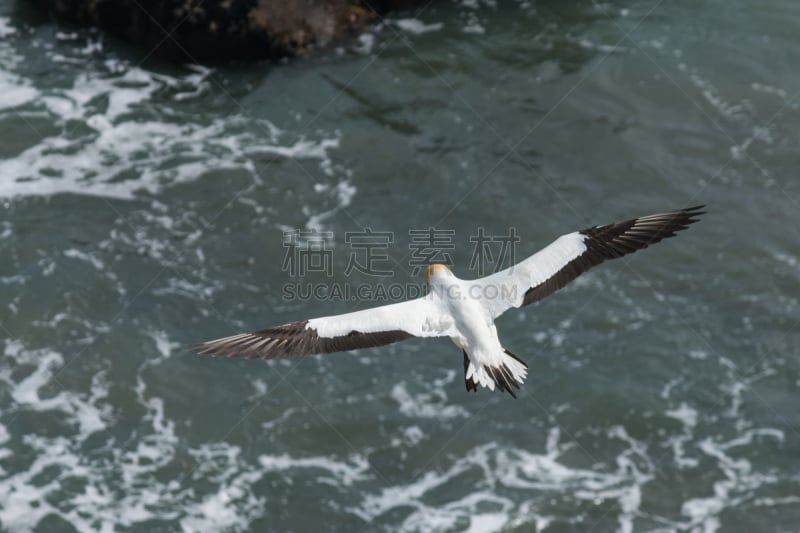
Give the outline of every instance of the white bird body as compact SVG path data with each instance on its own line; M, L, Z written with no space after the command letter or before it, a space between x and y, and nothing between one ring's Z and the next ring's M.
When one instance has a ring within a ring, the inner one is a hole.
M495 381L490 375L487 369L508 367L513 380L522 383L527 374L526 367L511 356L507 354L500 342L490 309L482 299L473 296L476 286L473 281L459 279L444 264L431 268L427 277L431 294L435 294L435 302L443 306L445 312L453 318L455 332L449 336L455 345L461 348L469 362L465 364L465 380L475 382L491 390L495 390Z
M446 265L432 264L424 271L429 292L422 298L344 314L299 321L255 332L236 335L202 343L195 348L205 354L269 359L335 352L383 345L414 337L449 337L463 351L466 389L476 391L478 385L494 390L505 390L516 398L513 388L519 388L527 376L527 365L502 346L494 323L495 319L509 309L524 306L549 296L588 269L608 259L620 257L666 238L696 222L703 206L642 217L604 226L594 227L564 235L542 250L508 269L476 280L459 280Z

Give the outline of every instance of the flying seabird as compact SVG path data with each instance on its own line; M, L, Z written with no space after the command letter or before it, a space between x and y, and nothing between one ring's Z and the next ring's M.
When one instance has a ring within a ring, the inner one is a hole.
M672 236L698 220L704 205L651 215L565 234L537 253L509 268L476 280L461 280L444 264L432 264L423 272L429 292L421 298L345 314L298 321L250 333L244 333L198 344L193 348L200 353L220 356L270 359L298 357L386 345L414 337L449 337L463 352L466 390L476 391L479 385L494 390L506 391L516 398L514 391L527 377L527 364L502 346L493 320L511 308L518 308L543 299L563 287L582 273L606 260L621 257Z

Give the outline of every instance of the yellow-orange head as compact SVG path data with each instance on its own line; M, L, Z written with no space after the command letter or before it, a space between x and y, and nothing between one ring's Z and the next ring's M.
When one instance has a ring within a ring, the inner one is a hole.
M450 269L446 265L442 264L437 264L435 263L428 266L424 272L424 276L425 280L428 285L430 284L430 279L435 276L450 273Z

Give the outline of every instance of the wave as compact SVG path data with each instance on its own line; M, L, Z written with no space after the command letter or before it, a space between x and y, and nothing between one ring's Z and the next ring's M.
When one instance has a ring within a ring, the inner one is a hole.
M772 489L788 481L782 472L757 468L746 456L750 450L772 442L779 446L786 438L779 429L753 427L730 439L703 435L697 410L684 402L663 414L679 422L681 427L652 446L634 437L622 426L613 426L593 435L596 442L615 443L617 455L589 466L577 466L572 458L577 451L592 456L573 435L567 440L558 425L550 426L541 452L494 440L468 449L457 457L450 454L429 456L406 481L389 483L376 468L370 450L352 450L344 457L289 452L246 454L240 446L225 442L192 444L167 412L165 401L150 391L144 370L166 364L179 346L162 331L149 331L157 357L140 365L132 392L141 415L133 434L119 440L118 419L138 410L128 406L121 412L105 370L94 375L88 392L76 392L61 386L59 377L66 358L50 349L32 350L19 341L6 341L0 378L9 388L12 403L1 412L6 421L20 416L57 417L63 427L56 435L41 429L19 436L0 423L0 458L5 466L0 484L0 524L11 530L33 529L47 518L58 517L84 532L155 523L178 524L183 531L245 530L284 497L278 486L300 480L315 494L327 494L325 505L356 520L379 523L393 516L391 530L408 531L463 529L476 532L518 527L546 528L557 523L587 527L604 519L594 509L604 509L619 531L633 531L642 520L659 523L659 531L719 530L721 513L745 505L768 507L795 504L791 499L770 497ZM642 501L649 485L661 475L665 450L674 452L674 464L686 474L697 471L701 462L705 471L718 473L709 493L703 496L701 487L689 491L678 512L683 518L650 514ZM459 409L450 411L438 399L411 396L400 385L391 392L401 412L417 421L426 416L455 417L466 422L471 415ZM390 446L407 454L423 454L430 436L415 423L399 427L399 437L392 435ZM269 424L270 433L298 422L283 416ZM32 451L32 461L7 462L21 451L21 445Z
M214 80L215 70L197 66L183 68L178 73L164 74L115 58L95 60L93 46L69 48L65 45L46 59L54 70L74 69L73 63L82 65L66 87L39 88L24 67L23 57L15 49L15 40L0 41L0 53L4 66L0 71L0 90L4 95L0 108L0 118L19 118L39 141L0 161L0 199L70 193L125 200L157 195L170 188L200 180L209 173L223 170L248 176L254 187L269 187L262 177L266 157L315 161L327 180L308 190L309 197L332 198L337 207L316 212L307 208L308 227L321 227L323 221L348 204L357 190L334 164L330 153L339 147L339 134L320 132L300 133L281 129L266 118L254 118L240 105L237 113L198 113L196 107L224 90ZM10 26L2 19L0 29ZM41 123L47 123L49 127L42 131Z

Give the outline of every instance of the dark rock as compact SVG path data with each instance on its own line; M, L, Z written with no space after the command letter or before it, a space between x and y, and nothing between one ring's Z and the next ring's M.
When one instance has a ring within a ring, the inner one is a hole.
M58 18L85 25L96 26L112 34L153 49L159 54L181 61L195 62L213 60L292 57L329 46L353 35L392 9L402 9L429 3L416 0L129 0L27 0L32 4Z

